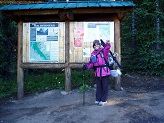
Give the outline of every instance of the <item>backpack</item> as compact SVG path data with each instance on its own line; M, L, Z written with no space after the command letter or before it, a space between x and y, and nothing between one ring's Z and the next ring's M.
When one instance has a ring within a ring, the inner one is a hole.
M112 68L113 70L114 60L111 54L109 52L108 57L108 62L107 62L111 71Z
M118 55L115 51L115 53L113 53L110 51L108 55L108 61L104 58L106 63L111 71L112 70L115 69L113 67L115 63L116 63L119 68L121 69L121 65L119 63L116 58Z

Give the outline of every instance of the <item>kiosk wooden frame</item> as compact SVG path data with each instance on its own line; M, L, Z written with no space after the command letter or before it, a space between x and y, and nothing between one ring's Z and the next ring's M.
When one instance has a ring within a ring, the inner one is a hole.
M78 2L80 1L76 2L49 2L43 3L21 4L14 4L6 5L0 8L0 10L2 14L9 17L15 21L18 22L18 44L17 67L17 80L18 88L17 95L18 99L21 99L24 95L24 70L22 69L34 69L32 68L45 69L53 68L55 69L60 68L64 68L65 70L65 91L71 91L71 69L74 68L82 68L82 63L70 63L70 56L69 52L70 46L70 34L69 30L70 26L70 22L95 21L113 21L114 23L114 51L121 55L120 36L120 23L128 12L132 12L135 5L133 3L129 2L119 2L114 1L108 2L104 1L98 2L100 1L94 2L88 1ZM65 63L23 63L22 60L22 56L23 50L22 52L23 30L23 23L25 22L65 22ZM121 86L120 76L116 78L115 87L116 90L120 90ZM118 60L121 64L121 56L119 55Z

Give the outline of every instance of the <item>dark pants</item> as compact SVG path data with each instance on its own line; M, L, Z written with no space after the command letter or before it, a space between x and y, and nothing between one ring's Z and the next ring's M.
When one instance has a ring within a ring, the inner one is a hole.
M100 77L96 77L96 82L97 86L96 91L96 101L100 101L104 102L107 101L108 95L108 90L109 76L104 76L106 77L101 77L101 80Z

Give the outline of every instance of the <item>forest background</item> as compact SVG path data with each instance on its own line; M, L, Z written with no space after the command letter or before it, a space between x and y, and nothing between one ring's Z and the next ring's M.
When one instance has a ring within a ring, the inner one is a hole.
M121 62L123 69L123 75L128 74L126 73L132 72L137 73L142 75L157 76L164 77L164 16L164 0L131 0L135 5L133 13L128 13L124 19L121 23L121 56L122 60ZM11 97L16 94L17 90L17 44L17 23L10 19L0 14L0 28L1 26L0 33L0 99L7 97ZM53 70L55 69L49 70L33 69L31 70L25 70L25 86L24 84L25 90L25 94L32 94L53 89L64 89L64 74L63 70ZM80 87L84 80L82 71L77 70L73 70L72 75L72 88ZM86 74L85 79L88 83L86 84L88 85L92 84L94 78L92 72L88 71ZM1 6L14 2L31 2L32 0L5 0L6 1L1 1ZM34 0L32 2L47 2L52 0ZM64 0L57 0L60 1L66 1ZM72 1L77 1L75 0L69 0ZM105 1L111 1L107 0Z

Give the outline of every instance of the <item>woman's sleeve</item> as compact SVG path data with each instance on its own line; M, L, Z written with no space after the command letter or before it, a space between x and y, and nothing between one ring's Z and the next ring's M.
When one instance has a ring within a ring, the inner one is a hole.
M92 69L93 67L93 62L92 64L91 59L87 65L88 70L89 69Z
M111 47L110 43L106 43L105 47L103 49L103 53L105 58L109 57L108 56L108 52L109 53Z

